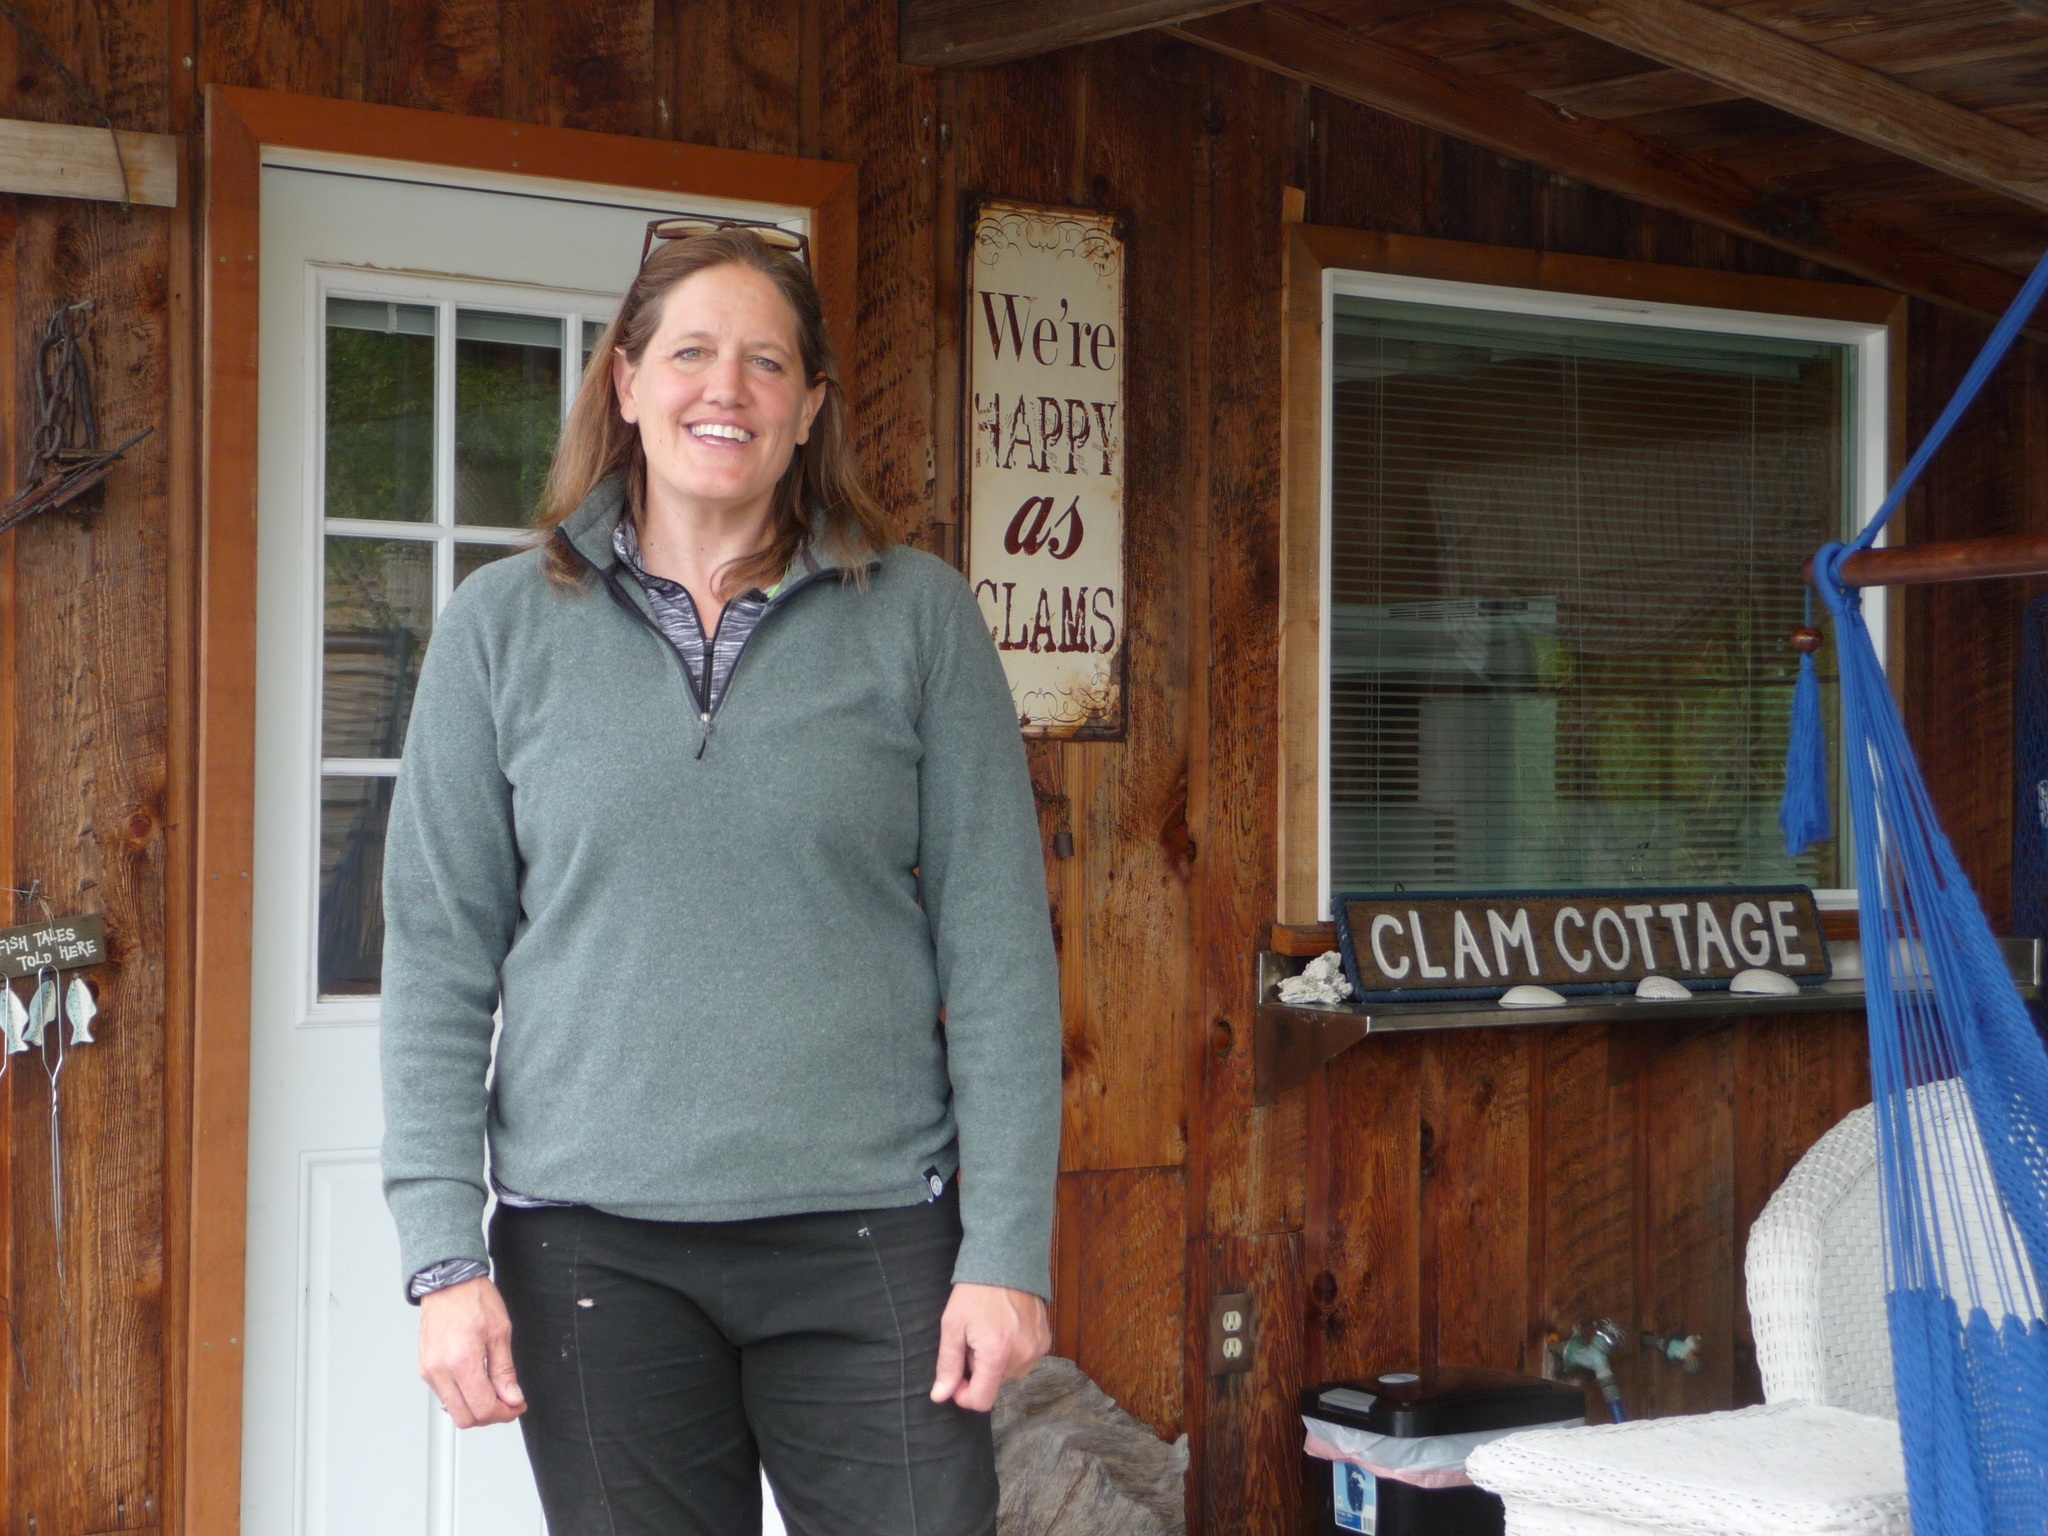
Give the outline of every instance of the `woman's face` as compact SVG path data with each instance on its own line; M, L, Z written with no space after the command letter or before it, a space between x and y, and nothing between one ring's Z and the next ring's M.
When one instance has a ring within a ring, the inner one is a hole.
M747 266L724 264L700 271L668 290L656 329L637 364L614 355L614 380L621 416L638 427L648 467L650 500L685 511L748 512L764 507L808 432L824 397L824 383L807 386L798 345L796 315L770 279Z

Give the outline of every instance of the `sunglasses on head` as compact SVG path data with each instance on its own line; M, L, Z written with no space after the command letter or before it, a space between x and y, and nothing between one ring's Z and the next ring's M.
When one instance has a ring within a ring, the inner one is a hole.
M648 224L640 260L643 269L656 241L679 241L723 229L743 229L753 234L764 244L774 249L792 252L808 267L809 259L809 244L806 236L765 221L692 215L659 217Z

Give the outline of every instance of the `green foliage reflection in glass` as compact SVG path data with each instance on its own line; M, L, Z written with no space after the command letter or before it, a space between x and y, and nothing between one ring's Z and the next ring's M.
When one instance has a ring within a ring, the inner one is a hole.
M430 306L330 298L327 305L325 513L330 517L410 521L430 521L433 507L434 366L435 310Z
M559 318L467 310L458 312L456 331L455 520L459 526L516 527L528 524L538 503L558 436L561 416L563 326Z

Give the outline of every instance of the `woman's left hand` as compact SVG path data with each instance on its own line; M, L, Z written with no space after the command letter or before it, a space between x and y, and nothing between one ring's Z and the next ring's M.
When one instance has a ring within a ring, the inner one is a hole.
M930 1394L934 1402L954 1401L958 1406L978 1412L991 1411L1002 1381L1024 1378L1051 1347L1046 1303L1033 1293L998 1286L960 1283L954 1285L942 1319L936 1380Z

